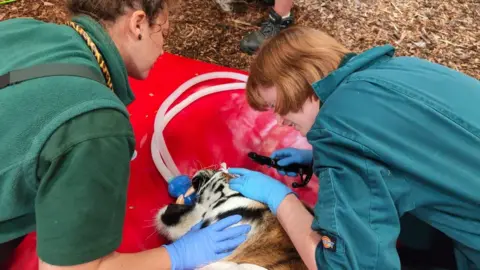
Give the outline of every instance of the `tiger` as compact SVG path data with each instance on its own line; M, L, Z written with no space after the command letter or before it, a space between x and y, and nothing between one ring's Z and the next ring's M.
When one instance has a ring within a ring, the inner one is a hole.
M302 260L289 237L267 205L250 199L229 188L228 181L234 177L223 170L204 169L196 172L192 179L192 185L197 195L196 203L192 205L177 204L175 203L167 205L160 209L156 215L155 220L157 231L170 241L174 241L184 235L196 224L202 220L202 228L230 215L238 214L242 216L241 224L251 224L251 229L247 236L247 240L237 247L232 254L220 261L201 269L234 269L229 267L223 268L218 266L222 263L235 263L239 265L252 265L259 268L240 268L244 269L263 269L280 270L293 269L297 270L308 269ZM312 211L305 205L310 212Z

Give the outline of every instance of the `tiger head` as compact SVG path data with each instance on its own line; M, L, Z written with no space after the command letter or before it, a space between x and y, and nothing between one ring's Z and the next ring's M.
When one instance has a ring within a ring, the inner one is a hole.
M229 188L229 181L234 177L222 170L199 170L192 179L192 185L198 195L194 205L172 204L164 207L158 212L156 220L158 229L161 234L173 241L184 235L195 225L199 222L203 222L202 226L204 227L230 215L238 214L242 216L241 224L251 224L251 229L247 235L247 240L243 243L230 255L222 261L211 264L201 269L232 269L232 265L227 263L245 264L242 269L270 269L274 270L291 269L306 270L307 268L282 226L266 205L247 198ZM254 266L258 268L250 268Z
M262 219L265 213L269 211L267 206L242 196L240 193L229 188L229 182L234 176L221 170L204 169L197 172L192 179L192 185L197 195L196 203L192 205L176 204L170 204L162 208L158 213L156 219L156 226L159 232L171 240L175 240L187 233L197 222L202 222L202 228L228 216L238 214L242 216L242 223L254 224Z

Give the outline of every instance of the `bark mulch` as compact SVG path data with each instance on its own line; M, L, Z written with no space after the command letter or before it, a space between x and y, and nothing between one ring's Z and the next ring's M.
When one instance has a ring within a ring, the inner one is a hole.
M480 79L480 0L475 0L296 0L294 11L297 24L306 25L323 30L335 37L353 51L359 52L373 46L389 43L397 47L397 55L418 56L450 67ZM233 13L223 13L214 0L188 0L181 3L173 12L171 17L172 29L165 49L172 53L225 66L247 70L251 57L240 52L238 44L241 38L250 31L257 29L260 23L267 15L267 7L252 0L238 0ZM18 0L10 4L0 5L0 20L18 17L31 17L47 21L62 22L67 18L63 0Z

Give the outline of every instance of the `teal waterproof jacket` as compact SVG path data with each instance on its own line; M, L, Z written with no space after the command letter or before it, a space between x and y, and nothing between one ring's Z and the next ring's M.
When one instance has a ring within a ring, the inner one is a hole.
M458 269L480 269L480 82L476 79L443 66L413 57L394 57L394 47L388 45L373 48L346 60L344 64L325 78L313 84L314 91L321 101L321 109L312 128L307 135L314 152L314 170L321 183L312 228L323 236L316 250L317 269L400 269L400 261L395 247L400 230L400 217L409 213L444 233L453 240Z

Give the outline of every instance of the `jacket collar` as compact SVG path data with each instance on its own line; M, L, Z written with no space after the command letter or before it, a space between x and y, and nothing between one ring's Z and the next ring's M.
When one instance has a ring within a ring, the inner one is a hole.
M126 105L130 104L134 100L134 96L129 84L127 71L124 63L116 46L110 36L100 24L89 16L82 15L73 18L72 21L80 25L88 34L102 55L106 63L112 79L113 87L115 93L122 102Z
M375 47L357 55L355 54L347 54L340 64L338 68L322 79L312 84L313 90L323 104L327 99L344 80L353 73L366 68L381 59L387 57L393 57L395 50L393 46L389 45L383 45L385 46Z

